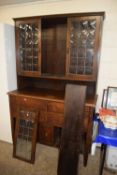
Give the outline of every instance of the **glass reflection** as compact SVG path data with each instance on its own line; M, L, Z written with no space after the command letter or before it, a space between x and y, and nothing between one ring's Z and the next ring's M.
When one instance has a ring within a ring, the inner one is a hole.
M92 66L93 68L93 64L94 50L93 52L95 45L95 40L96 26L96 22L95 18L94 20L88 19L90 20L85 20L75 21L77 20L72 21L71 25L70 34L71 32L70 43L70 63L69 72L75 74L82 74L91 75L93 72Z
M38 43L39 45L38 40L38 31L39 33L38 25L36 24L30 24L26 23L28 24L20 24L19 27L19 46L20 44L19 49L20 47L19 51L20 63L21 67L20 65L21 70L26 71L38 71Z
M29 161L31 160L32 148L32 143L33 135L34 125L33 114L34 116L33 112L29 112L21 111L20 112L21 117L19 121L19 126L17 135L16 146L16 156L24 159Z

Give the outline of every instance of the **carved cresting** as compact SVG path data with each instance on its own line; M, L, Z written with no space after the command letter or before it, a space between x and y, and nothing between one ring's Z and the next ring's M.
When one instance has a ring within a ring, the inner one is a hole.
M79 155L82 143L83 127L84 108L85 104L86 92L86 86L82 86L70 84L69 83L66 87L65 102L65 117L64 124L62 132L60 150L59 154L58 165L57 174L60 175L77 175L77 174Z

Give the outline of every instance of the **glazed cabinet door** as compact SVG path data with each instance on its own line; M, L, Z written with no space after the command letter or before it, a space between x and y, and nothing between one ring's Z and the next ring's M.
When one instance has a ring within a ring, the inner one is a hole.
M41 47L41 23L39 18L26 18L22 19L15 20L16 32L16 49L17 63L17 67L18 75L34 77L36 77L40 76L41 70L41 51L40 53Z
M14 149L13 153L14 157L24 160L28 162L34 163L35 158L36 144L37 133L38 119L38 112L32 110L24 109L19 109L18 112L18 114L16 122L16 126L14 138Z
M68 19L68 23L67 42L67 55L66 72L67 76L71 76L72 77L77 78L80 80L96 80L97 71L99 52L100 45L101 27L102 17L98 16L91 16L89 17L73 17Z
M45 122L41 123L40 122L39 131L39 141L40 143L52 146L53 144L53 127L54 126L50 125L46 122L44 123Z

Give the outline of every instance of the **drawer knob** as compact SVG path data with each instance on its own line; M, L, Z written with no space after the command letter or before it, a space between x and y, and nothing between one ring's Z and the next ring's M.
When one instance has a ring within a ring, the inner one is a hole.
M27 101L27 98L24 98L24 101Z
M29 112L27 112L26 116L29 117Z

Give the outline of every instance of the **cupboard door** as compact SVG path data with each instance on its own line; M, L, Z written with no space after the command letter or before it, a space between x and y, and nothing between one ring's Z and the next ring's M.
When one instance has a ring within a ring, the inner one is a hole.
M39 126L39 142L43 144L49 145L53 145L53 126L52 126L47 123L40 123Z
M16 45L17 63L18 75L35 77L39 76L41 72L41 57L40 53L41 45L41 23L39 18L31 19L30 17L29 19L17 20L16 21Z
M23 109L25 110L20 109L18 113L16 124L15 134L14 139L14 148L13 153L14 157L24 160L28 162L34 163L35 158L36 144L37 132L38 116L38 112L34 111L27 110Z
M64 114L57 113L53 112L47 112L47 121L50 125L58 127L62 127L64 122Z
M100 34L101 28L101 22L102 18L99 16L92 16L90 17L79 17L69 18L68 20L68 24L67 43L67 51L68 49L67 55L66 74L69 76L71 76L79 78L81 80L96 80L97 70L98 63L99 49Z

